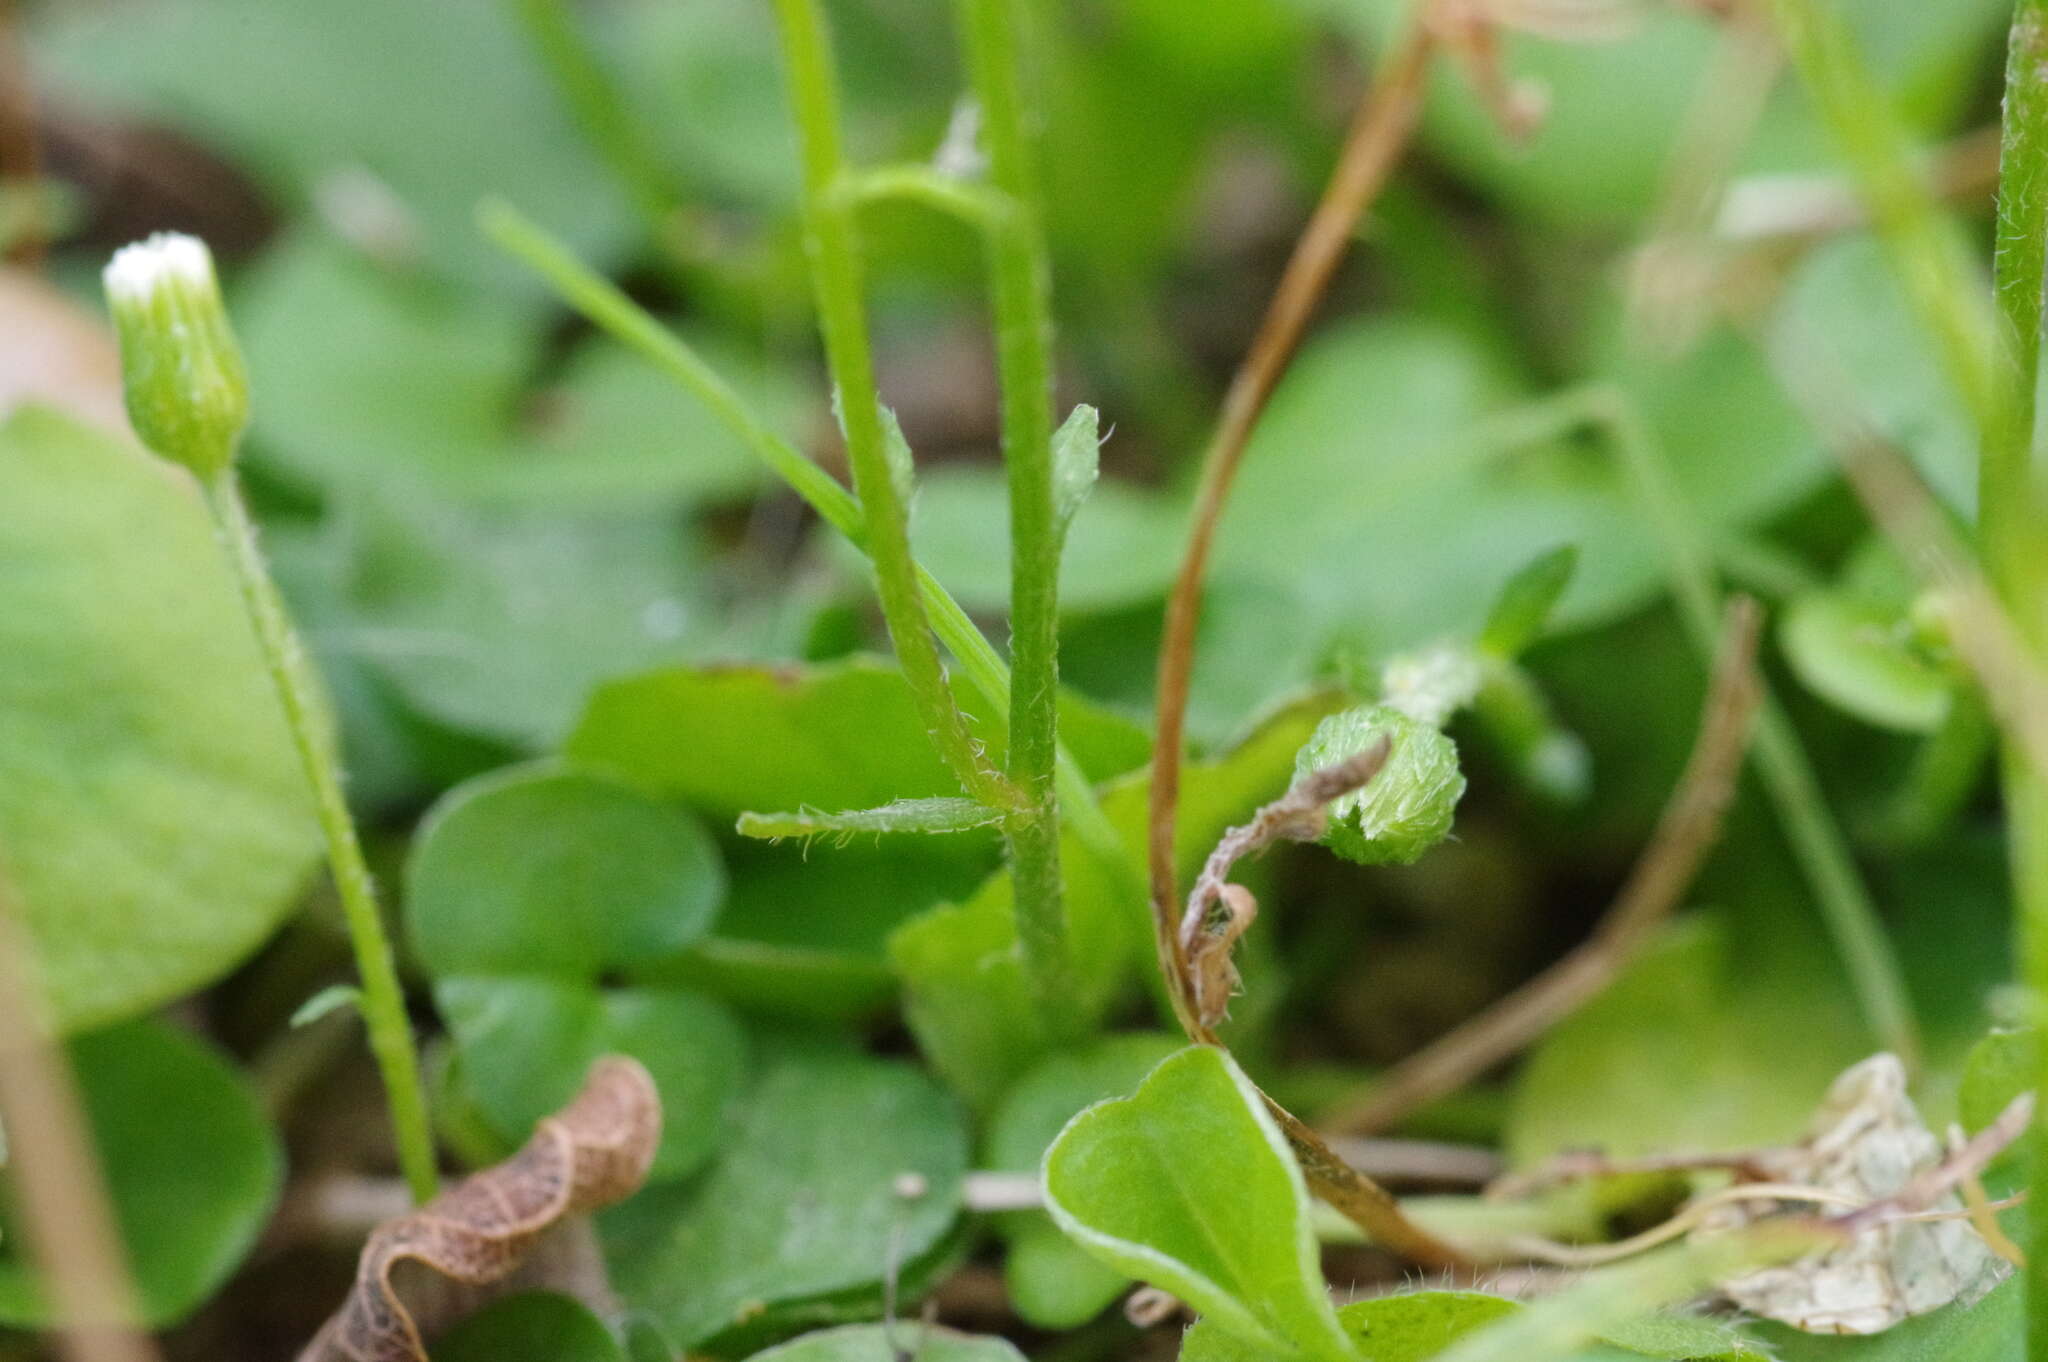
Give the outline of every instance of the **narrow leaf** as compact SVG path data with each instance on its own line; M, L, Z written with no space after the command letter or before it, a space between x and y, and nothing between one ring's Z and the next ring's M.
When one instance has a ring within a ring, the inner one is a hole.
M807 808L792 812L763 813L742 812L735 828L742 837L776 841L786 837L835 836L843 839L858 834L912 833L939 834L969 831L991 826L1001 820L1002 811L968 798L935 797L897 800L880 807L829 813Z
M344 1009L360 1009L362 994L360 989L354 985L338 984L321 989L310 997L292 1014L289 1023L293 1029L308 1026L334 1012Z

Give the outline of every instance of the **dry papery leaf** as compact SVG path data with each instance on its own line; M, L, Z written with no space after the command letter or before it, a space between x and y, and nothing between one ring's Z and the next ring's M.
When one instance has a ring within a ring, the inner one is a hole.
M596 1061L577 1096L559 1114L541 1121L529 1142L508 1160L468 1177L421 1208L378 1227L365 1244L350 1297L301 1354L298 1362L427 1362L425 1337L480 1305L489 1295L519 1285L563 1285L563 1267L587 1259L592 1240L582 1214L623 1200L643 1184L659 1141L662 1115L654 1082L638 1061L610 1055ZM437 1274L408 1273L404 1300L394 1278L405 1263ZM531 1279L545 1263L545 1282Z
M1811 1333L1870 1334L1957 1300L1966 1304L1983 1296L2011 1270L1967 1220L1888 1220L1860 1232L1826 1253L1722 1282L1721 1291L1740 1308ZM1804 1185L1859 1206L1894 1199L1944 1161L1944 1145L1922 1120L1907 1091L1906 1071L1897 1056L1879 1053L1838 1076L1799 1145L1755 1152L1746 1160L1766 1181ZM1776 1210L1775 1202L1745 1202L1719 1207L1700 1221L1699 1230L1732 1229ZM1928 1209L1960 1212L1963 1203L1952 1192Z

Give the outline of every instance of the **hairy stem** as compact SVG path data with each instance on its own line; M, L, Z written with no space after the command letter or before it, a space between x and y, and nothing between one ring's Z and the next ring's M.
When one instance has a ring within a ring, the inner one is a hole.
M434 1150L410 1021L371 877L344 795L339 760L315 680L307 667L303 649L261 555L253 525L230 466L206 482L207 499L295 745L306 772L357 965L368 1040L385 1088L400 1165L417 1202L433 1197L438 1183Z
M791 107L796 121L802 168L804 237L827 360L837 396L855 490L864 513L866 548L874 568L879 602L908 685L934 745L969 795L994 807L1013 810L1019 801L1010 783L996 772L971 734L946 677L922 598L908 539L906 511L892 472L867 331L854 197L841 191L847 181L840 131L839 92L831 64L825 20L816 0L776 0Z
M563 245L505 204L489 201L480 211L481 226L499 245L545 278L577 313L680 383L831 527L865 553L868 529L858 500L847 489L759 419L738 394L693 349L605 279L581 264ZM933 628L1005 728L1011 689L1008 667L962 608L921 565L916 578ZM1055 760L1060 804L1075 836L1133 904L1143 901L1143 885L1125 847L1077 762L1061 747ZM938 200L969 218L987 210L987 193L968 186L935 185L929 177L884 168L859 177L862 193L907 193L897 182L906 178L933 190Z
M1002 444L1009 485L1012 572L1010 611L1012 683L1007 773L1024 801L1009 821L1016 924L1026 970L1047 1019L1071 1017L1068 951L1059 862L1059 810L1055 779L1057 732L1057 594L1062 544L1054 506L1052 455L1051 282L1021 82L1017 0L958 0L956 5L993 185L1006 198L1008 211L994 217L985 236L1001 389Z
M1997 210L1994 292L2011 402L2008 424L1985 440L1980 465L1980 540L1989 578L2037 659L2048 637L2042 617L2048 577L2040 560L2039 486L2033 465L2035 376L2039 367L2045 255L2048 251L2048 36L2048 0L2018 0L2009 41ZM2048 771L2008 733L2001 761L2018 919L2018 960L2037 1024L2048 1019ZM2027 1260L2028 1357L2048 1360L2048 1216L2035 1216ZM2028 1142L2032 1185L2048 1184L2048 1112L2038 1111ZM2048 1094L2048 1058L2044 1058L2034 1087Z

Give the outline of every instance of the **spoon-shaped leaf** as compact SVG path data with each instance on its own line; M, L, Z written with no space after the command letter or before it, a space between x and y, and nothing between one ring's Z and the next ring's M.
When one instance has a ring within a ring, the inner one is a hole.
M1322 1279L1305 1184L1280 1132L1265 1111L1257 1091L1224 1051L1194 1046L1163 1061L1131 1096L1093 1106L1074 1118L1047 1152L1044 1169L1048 1208L1063 1229L1084 1248L1122 1271L1176 1294L1218 1326L1279 1356L1353 1362L1359 1356L1341 1325Z

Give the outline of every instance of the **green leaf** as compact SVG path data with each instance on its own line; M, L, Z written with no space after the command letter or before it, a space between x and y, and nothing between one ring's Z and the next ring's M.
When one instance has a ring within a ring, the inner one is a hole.
M1051 452L1055 519L1063 535L1095 485L1099 471L1099 416L1095 408L1082 403L1076 406L1053 436Z
M0 855L21 904L50 1018L64 1032L141 1014L216 979L249 955L289 913L316 860L317 839L305 780L225 562L189 478L136 449L46 410L25 407L0 426Z
M707 655L732 641L714 625L713 608L704 595L700 555L668 516L648 513L566 514L464 507L415 493L380 492L350 499L345 524L350 537L350 636L359 656L384 676L420 711L450 726L530 748L559 742L593 688L610 677Z
M688 990L648 979L649 971L690 947L707 930L725 892L725 872L710 838L691 815L624 786L543 763L494 773L457 788L427 816L407 867L407 922L414 951L435 980L435 997L458 1043L466 1083L500 1135L514 1142L575 1094L591 1061L605 1053L628 1053L646 1064L663 1098L665 1121L653 1176L683 1177L710 1156L739 1083L744 1045L737 1024L721 1006Z
M1577 545L1565 544L1542 553L1514 574L1501 590L1481 630L1477 647L1499 658L1516 658L1537 640L1571 580L1578 563Z
M1080 488L1084 496L1067 509L1063 542L1060 607L1067 614L1099 612L1160 600L1173 577L1182 547L1184 516L1175 503L1154 492L1112 478ZM952 464L935 468L924 476L911 515L912 540L921 561L971 610L1001 610L1008 604L1008 486L999 468ZM1063 474L1056 464L1056 495L1065 495L1077 485L1057 484L1059 477L1079 477L1077 469ZM1061 431L1070 439L1079 435L1073 428L1081 408Z
M310 997L293 1012L288 1024L294 1029L310 1025L337 1011L350 1010L360 1011L363 996L360 988L353 985L336 984L323 988Z
M2026 1355L2025 1283L2017 1277L2002 1284L1982 1300L1969 1306L1951 1305L1901 1322L1881 1334L1861 1337L1817 1336L1770 1323L1757 1326L1773 1356L1783 1362L2022 1362Z
M1954 679L1915 650L1903 612L1838 591L1812 591L1792 599L1778 632L1789 665L1806 687L1843 710L1876 726L1905 732L1932 733L1942 725L1951 706Z
M283 1155L275 1134L241 1075L219 1053L180 1030L155 1021L138 1021L76 1037L68 1047L94 1144L106 1176L118 1224L137 1288L142 1322L152 1330L176 1323L207 1299L241 1263L269 1218L283 1181ZM25 1241L19 1224L7 1223L0 1235L0 1325L36 1329L51 1323L47 1300L32 1269L18 1257ZM12 1218L0 1198L0 1220Z
M676 1345L695 1349L770 1309L874 1286L890 1261L908 1264L938 1245L957 1214L960 1183L967 1163L967 1140L957 1109L937 1087L909 1066L857 1056L792 1050L768 1065L718 1159L704 1176L688 1184L651 1188L603 1217L601 1225L615 1285L630 1304L651 1317ZM922 1180L922 1195L903 1197L898 1188L906 1173Z
M959 787L932 749L900 674L892 665L871 657L860 656L810 667L738 665L666 668L612 681L596 690L566 745L566 757L724 819L761 809L864 809L901 800L959 796ZM1097 780L1123 774L1145 761L1150 747L1139 728L1074 696L1061 697L1062 734L1085 772ZM961 687L961 701L974 728L986 735L988 707L981 697ZM991 757L1001 760L1001 744L992 744Z
M762 487L763 473L744 447L704 406L623 346L600 336L575 345L535 392L525 389L526 377L544 362L545 332L518 310L364 258L331 239L303 229L288 233L242 280L235 310L258 398L251 450L265 468L326 491L414 489L472 506L579 513L669 510L745 495ZM787 427L808 420L810 402L790 375L688 326L684 333L772 426Z
M1348 710L1324 719L1296 759L1296 778L1360 754L1383 737L1391 742L1390 756L1377 776L1363 788L1341 797L1328 807L1328 827L1321 841L1342 857L1363 864L1410 864L1449 834L1457 803L1466 788L1455 745L1438 730L1382 704Z
M1458 1337L1521 1308L1514 1301L1477 1292L1424 1291L1353 1303L1339 1311L1339 1320L1362 1354L1373 1362L1426 1362ZM1179 1362L1266 1362L1272 1355L1234 1336L1209 1319L1199 1320L1184 1338Z
M753 1355L753 1362L895 1362L906 1356L913 1362L1023 1362L1023 1356L1010 1341L999 1337L977 1336L912 1321L890 1327L879 1324L860 1324L816 1331Z
M1522 1167L1572 1148L1597 1147L1619 1158L1672 1149L1720 1149L1784 1143L1796 1138L1837 1073L1863 1056L1859 1030L1832 979L1815 986L1814 965L1794 955L1774 963L1763 940L1739 948L1729 922L1711 914L1695 914L1668 927L1607 990L1552 1030L1537 1046L1515 1080L1507 1137L1509 1158ZM1795 1048L1782 1043L1789 1034L1806 1038ZM1759 1054L1773 1055L1771 1064L1756 1063Z
M1001 811L968 798L936 798L896 800L877 808L830 813L814 810L780 813L741 813L736 828L740 836L764 841L790 837L807 838L820 835L844 840L858 834L918 833L939 834L968 831L990 827L1002 821Z
M1154 1032L1113 1036L1083 1048L1051 1056L1019 1080L1004 1097L991 1118L983 1150L984 1164L991 1169L1036 1173L1049 1146L1075 1114L1089 1105L1130 1092L1180 1044L1178 1038ZM995 1224L1010 1246L1003 1267L1013 1306L1024 1320L1040 1328L1061 1329L1076 1327L1102 1311L1130 1285L1130 1277L1094 1259L1066 1238L1042 1212L1027 1211L1001 1214Z
M1340 1320L1370 1362L1427 1362L1463 1336L1524 1309L1517 1301L1473 1291L1417 1291L1357 1302L1338 1311ZM1642 1319L1609 1332L1603 1347L1576 1356L1576 1362L1619 1362L1647 1356L1674 1362L1766 1362L1765 1357L1729 1326L1702 1318L1667 1314ZM1265 1362L1267 1356L1206 1321L1200 1321L1186 1334L1179 1362Z
M998 873L963 903L943 905L906 922L889 938L889 959L905 989L906 1016L925 1056L971 1106L986 1110L1015 1079L1060 1043L1047 1030L1018 962L1007 871ZM1214 760L1185 767L1175 849L1181 876L1191 876L1225 830L1286 790L1295 753L1333 701L1325 693L1279 711L1237 747ZM1068 830L1061 844L1067 911L1080 985L1076 1005L1097 1016L1144 972L1152 973L1149 919L1128 880L1112 875ZM1130 867L1143 863L1147 784L1139 774L1107 786L1102 795L1103 810L1124 841Z
M2039 1032L2032 1028L1996 1029L1985 1036L1967 1053L1958 1100L1959 1114L1966 1129L1974 1133L1990 1125L2017 1097L2036 1088L2041 1073Z
M529 1291L498 1300L454 1327L432 1346L432 1362L498 1362L511 1357L531 1358L539 1362L625 1362L625 1354L601 1320L576 1298L552 1292Z
M1339 1323L1322 1275L1305 1184L1286 1143L1253 1087L1224 1051L1198 1045L1167 1059L1128 1097L1100 1104L1075 1117L1046 1153L1044 1175L1048 1208L1065 1233L1115 1268L1172 1292L1229 1333L1284 1355L1354 1362L1360 1355Z
M479 198L496 192L518 201L565 236L579 253L615 254L629 239L631 218L626 202L569 121L505 7L488 0L457 0L425 7L399 0L364 0L344 11L272 5L263 0L204 0L115 22L79 10L53 14L39 32L38 57L56 79L108 105L177 125L255 175L282 203L323 205L330 219L378 232L401 258L416 249L434 276L472 286L538 291L515 264L477 244L471 212ZM383 228L394 204L399 221L395 232ZM328 320L314 313L303 324L315 331Z

